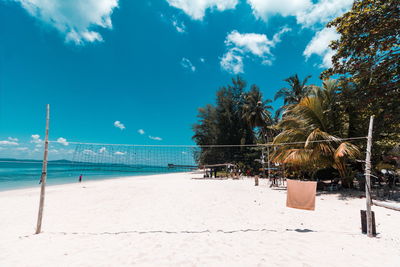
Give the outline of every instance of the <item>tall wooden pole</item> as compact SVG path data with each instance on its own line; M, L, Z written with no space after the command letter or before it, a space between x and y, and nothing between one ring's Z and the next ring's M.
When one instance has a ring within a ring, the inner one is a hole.
M41 186L40 199L38 217L37 221L37 225L35 234L39 234L41 231L43 212L45 197L45 190L47 174L48 149L49 124L50 116L50 106L51 105L47 104L46 117L46 128L45 135L44 152L44 156L42 168L41 181Z
M268 179L272 178L271 177L270 173L271 174L270 158L270 148L268 144L267 149L267 159L268 163L267 161L268 165Z
M265 137L267 145L267 159L268 175L268 180L270 180L270 154L269 139L267 133L265 133Z
M366 161L365 174L366 181L365 185L366 195L366 209L367 231L367 236L369 237L373 237L373 231L372 216L371 207L372 203L371 196L371 184L370 180L371 172L371 160L372 140L373 124L374 120L374 116L371 116L370 119L368 134L367 143Z

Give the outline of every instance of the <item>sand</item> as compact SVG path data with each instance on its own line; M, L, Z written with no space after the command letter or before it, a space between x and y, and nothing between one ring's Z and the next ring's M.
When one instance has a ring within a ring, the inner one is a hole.
M196 266L400 266L400 212L373 206L376 217L378 238L369 238L362 234L360 228L360 209L365 209L365 199L355 198L344 198L339 194L325 194L317 196L315 212L285 208L286 193L284 189L270 189L263 179L256 188L252 179L230 180L201 180L192 178L202 176L198 174L165 174L160 175L126 178L53 186L47 188L46 203L44 212L43 233L34 235L39 197L39 188L0 192L0 266Z

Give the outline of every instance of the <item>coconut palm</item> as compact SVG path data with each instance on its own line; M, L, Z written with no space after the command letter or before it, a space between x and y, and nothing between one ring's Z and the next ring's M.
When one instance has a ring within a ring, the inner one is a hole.
M276 92L274 99L275 100L282 97L284 101L284 105L276 111L275 118L279 118L283 112L287 107L287 105L299 103L302 98L308 95L309 89L310 91L310 86L306 85L306 84L311 76L307 76L301 81L296 73L295 75L288 77L284 81L288 83L289 87L282 88Z
M260 131L260 135L262 136L262 140L265 142L266 133L267 128L272 122L271 114L270 110L274 109L269 105L272 101L269 99L263 100L262 94L257 86L253 85L250 90L245 97L245 103L243 109L242 117L249 125L253 129L257 127Z
M283 98L284 102L284 105L293 104L299 103L302 98L306 96L307 96L309 90L309 86L306 85L308 79L312 77L310 75L305 78L301 81L300 80L297 74L294 75L289 77L283 80L289 84L289 87L285 87L276 92L274 100L278 99L279 98Z
M356 158L359 154L359 149L354 145L348 142L344 142L334 134L338 132L337 126L331 119L336 111L335 107L336 89L334 81L326 81L322 88L318 87L314 87L308 96L302 98L298 104L292 104L288 106L282 119L276 127L281 131L274 139L274 144L283 144L278 146L273 155L273 161L290 165L309 172L315 171L321 168L329 167L333 167L338 170L342 180L342 185L349 186L348 173L346 166L346 160Z

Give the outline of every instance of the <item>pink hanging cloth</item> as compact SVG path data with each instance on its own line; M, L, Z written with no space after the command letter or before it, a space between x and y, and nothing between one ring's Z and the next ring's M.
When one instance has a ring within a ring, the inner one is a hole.
M286 203L287 207L299 209L310 210L315 210L315 201L317 182L311 181L303 181L293 180L287 179L287 201Z

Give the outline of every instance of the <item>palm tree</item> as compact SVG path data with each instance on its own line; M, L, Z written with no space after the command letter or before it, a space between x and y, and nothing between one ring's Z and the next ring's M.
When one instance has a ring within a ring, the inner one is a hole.
M273 121L270 110L274 108L269 104L273 101L269 99L264 100L259 88L255 85L253 85L250 90L245 96L245 100L243 108L242 118L247 122L251 129L258 128L259 138L263 143L267 143L270 139L271 135L272 134L267 132L267 128L272 125ZM267 164L268 162L268 177L270 177L270 166L269 151L269 147L267 147L268 153ZM261 163L264 170L264 156L262 156ZM264 155L264 149L261 154Z
M301 82L297 74L294 75L289 77L283 80L289 84L289 87L284 87L277 91L275 95L274 100L276 100L279 98L283 98L284 102L284 106L283 106L276 111L276 117L280 117L280 116L286 107L291 104L295 104L299 103L302 98L308 95L309 89L310 91L310 86L306 85L306 84L310 77L311 79L311 75L307 76Z
M306 96L307 96L309 90L309 86L306 85L308 79L312 77L310 75L301 81L300 80L297 74L294 75L289 77L283 80L289 84L289 88L285 87L276 92L274 101L275 100L279 98L284 98L284 105L293 104L299 103L302 98Z
M246 94L245 98L245 102L243 108L242 118L245 120L252 129L259 128L259 132L261 136L263 141L266 142L265 137L266 139L267 132L266 130L268 126L270 126L272 122L271 114L270 110L274 109L270 104L272 101L269 99L264 100L259 88L255 85L252 85L250 91Z
M340 174L343 186L350 186L351 182L348 177L348 171L346 165L347 160L356 158L359 154L358 147L348 142L343 141L334 134L340 131L337 124L331 120L337 110L335 108L335 100L337 93L337 84L333 81L326 81L322 88L318 87L314 87L308 96L302 98L298 104L294 104L288 105L283 117L276 127L282 131L274 138L273 144L283 144L278 146L273 155L273 161L290 165L311 172L327 167L334 167Z

